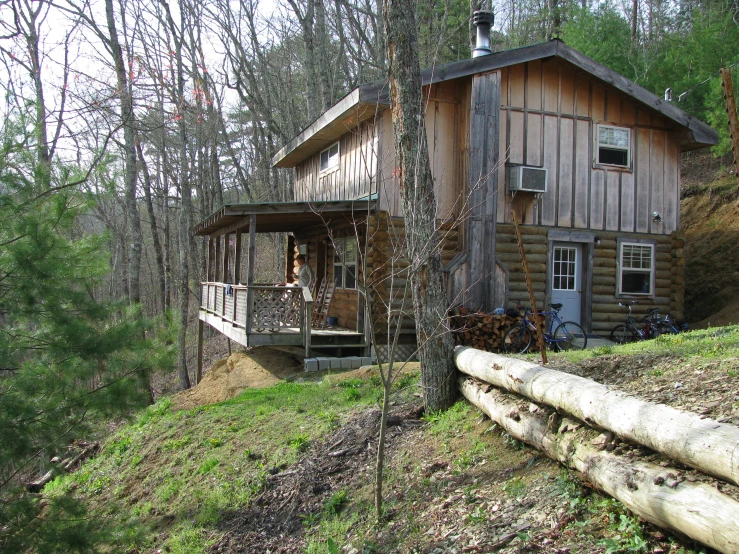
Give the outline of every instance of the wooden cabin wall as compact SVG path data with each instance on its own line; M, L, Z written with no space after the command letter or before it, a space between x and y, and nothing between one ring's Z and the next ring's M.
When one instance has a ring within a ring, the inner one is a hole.
M427 99L425 121L431 170L434 181L434 190L437 203L437 219L444 221L451 221L464 210L464 195L466 176L466 164L469 141L469 109L470 79L460 79L433 84L424 88ZM378 180L379 184L380 209L386 211L393 217L402 216L402 206L396 168L393 130L390 111L386 110L381 114Z
M366 284L373 300L373 321L380 342L387 342L380 337L387 334L387 306L390 305L393 310L400 310L402 306L406 315L401 324L401 344L415 344L415 322L413 314L412 293L407 273L408 263L405 251L405 223L403 217L392 217L387 211L380 211L370 218L368 226L367 279ZM460 250L459 229L457 225L442 224L441 256L443 265L448 264Z
M669 235L679 228L679 148L668 121L642 105L560 60L538 60L501 69L501 110L500 133L501 157L510 163L544 167L548 170L548 190L538 202L532 204L525 214L524 224ZM598 123L631 127L632 170L594 167L594 134ZM498 222L511 222L505 171L500 171ZM652 214L655 210L662 216L662 223L654 223Z
M294 191L296 201L347 200L365 197L375 192L375 182L377 170L377 126L371 119L360 124L358 128L348 132L339 139L339 165L334 169L321 173L319 169L320 165L320 151L296 166L296 177Z
M323 226L319 226L296 233L296 257L300 245L307 244L307 262L317 276L324 272L327 282L332 282L334 278L334 248L330 241L325 247L325 258L319 255L319 251L328 235L327 229ZM339 327L356 330L359 310L359 297L357 289L336 289L333 296L328 316L337 317ZM364 233L361 226L354 227L348 225L331 227L332 236L336 239L347 237L357 237L360 249L364 243ZM357 279L363 279L363 272L359 260L357 266ZM320 259L324 259L324 267L319 268L317 263ZM320 286L320 282L316 282L315 291ZM297 261L294 265L297 269Z
M592 331L607 336L615 326L626 321L627 310L616 305L620 302L628 302L634 299L640 300L632 312L638 316L645 315L650 308L659 307L663 314L669 313L677 319L683 318L684 286L684 257L683 252L684 240L680 231L667 235L658 234L646 235L602 231L598 233L601 243L593 245L592 294ZM655 297L616 297L617 263L617 237L633 237L655 239ZM497 232L496 255L509 271L508 308L514 308L519 304L530 307L528 294L513 224L498 224ZM538 309L547 308L547 266L548 232L555 227L521 226L524 247L535 293Z

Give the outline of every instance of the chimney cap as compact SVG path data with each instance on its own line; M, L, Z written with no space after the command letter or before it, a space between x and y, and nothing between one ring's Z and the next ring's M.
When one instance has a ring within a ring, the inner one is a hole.
M492 25L494 18L494 12L487 10L477 10L473 13L472 20L473 25L478 26L484 24Z

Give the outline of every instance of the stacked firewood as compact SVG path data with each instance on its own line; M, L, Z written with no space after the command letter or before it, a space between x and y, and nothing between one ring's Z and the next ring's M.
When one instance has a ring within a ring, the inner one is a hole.
M462 346L469 346L481 350L492 352L497 352L503 350L503 339L510 328L521 322L522 316L497 315L481 312L475 312L462 307L450 309L449 319L455 345Z

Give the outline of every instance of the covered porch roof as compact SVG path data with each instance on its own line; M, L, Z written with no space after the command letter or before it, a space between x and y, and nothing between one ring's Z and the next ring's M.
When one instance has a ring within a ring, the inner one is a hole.
M249 222L254 216L255 224L255 232L263 233L274 232L286 232L315 225L349 221L373 211L376 203L376 194L369 198L346 201L282 202L242 204L228 204L198 224L193 229L193 235L214 237L249 229Z

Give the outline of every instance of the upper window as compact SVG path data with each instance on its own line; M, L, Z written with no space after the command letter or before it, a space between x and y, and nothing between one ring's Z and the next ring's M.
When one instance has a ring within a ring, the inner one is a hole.
M597 163L601 165L608 165L629 168L631 163L631 130L627 128L604 125L597 125Z
M322 151L320 155L320 171L324 171L339 167L339 144L340 143L336 142L328 148Z
M626 295L653 295L654 273L654 244L641 244L622 242L619 246L619 273L619 293Z
M334 240L334 279L336 288L352 289L356 288L357 247L357 241L352 237Z

